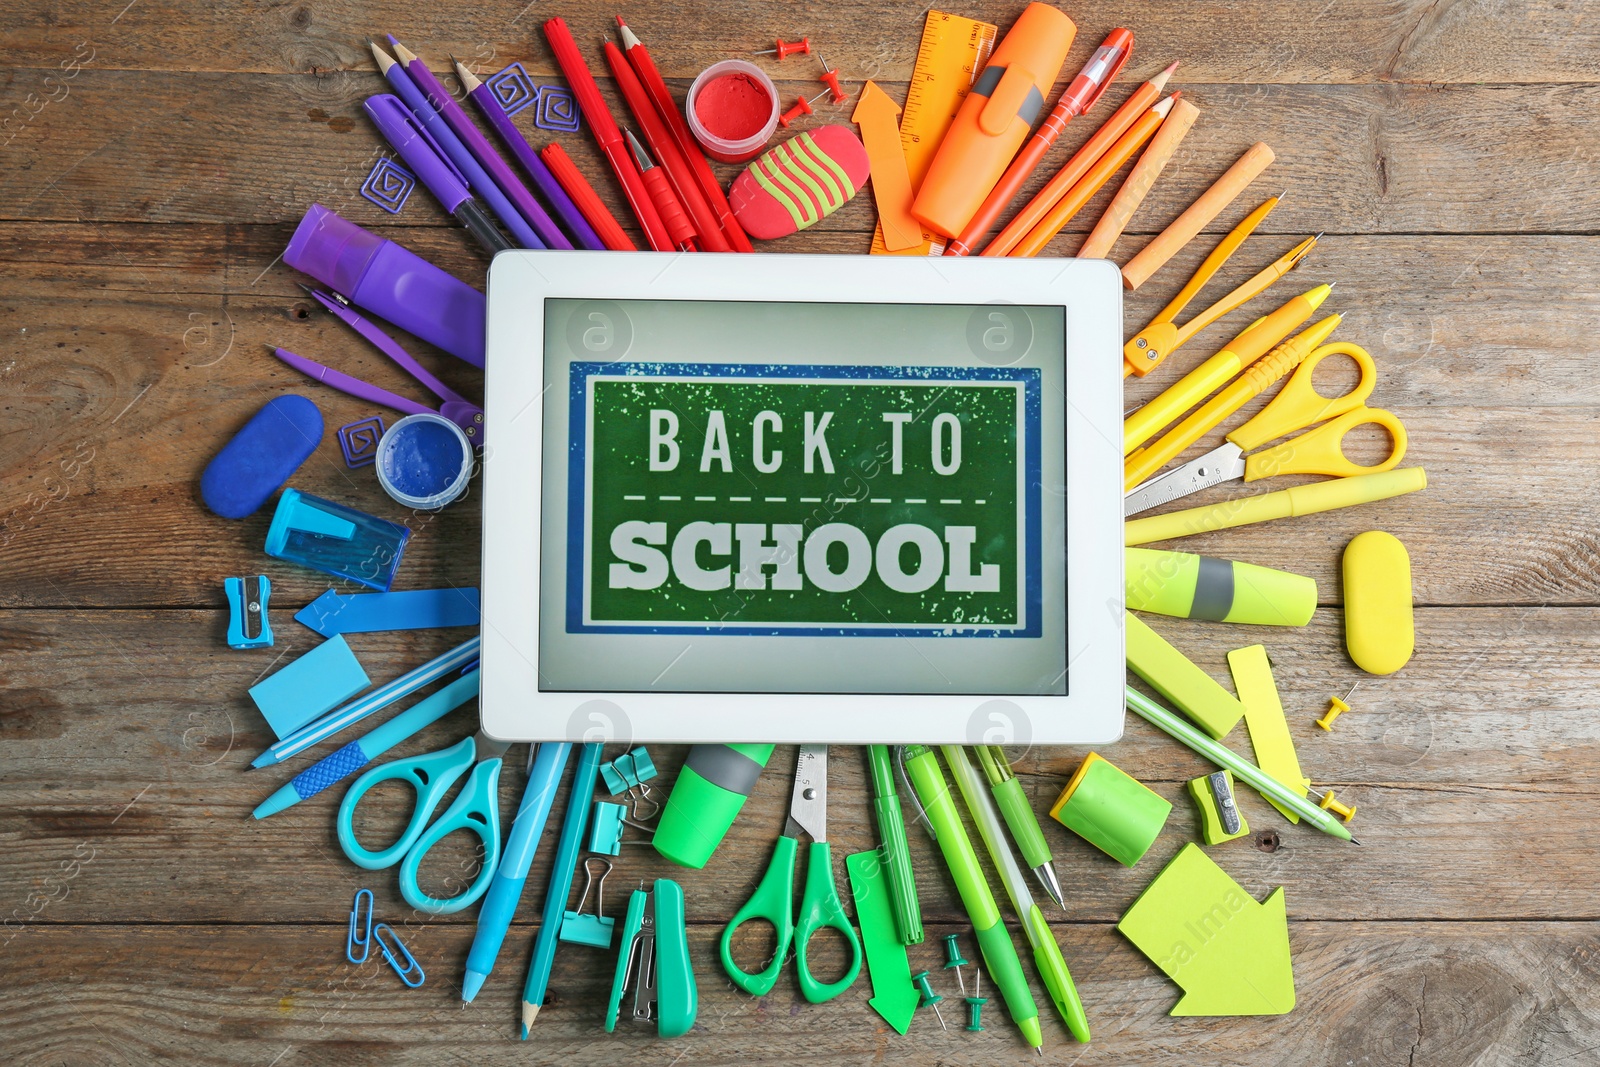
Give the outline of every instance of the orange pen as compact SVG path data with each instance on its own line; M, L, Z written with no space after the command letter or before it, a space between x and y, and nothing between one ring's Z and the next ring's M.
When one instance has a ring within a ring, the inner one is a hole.
M1119 27L1112 31L1061 95L1055 107L1015 159L959 237L952 240L943 254L949 256L968 256L1060 135L1071 118L1084 113L1096 103L1128 60L1133 44L1133 33Z
M1174 93L1141 115L1128 130L1063 197L1018 244L1010 254L1014 257L1035 257L1066 224L1094 195L1144 144L1159 128L1181 93Z
M1120 106L1031 201L1015 216L981 254L986 257L1007 256L1016 246L1096 162L1147 110L1158 98L1178 65L1175 61L1155 77L1144 83Z

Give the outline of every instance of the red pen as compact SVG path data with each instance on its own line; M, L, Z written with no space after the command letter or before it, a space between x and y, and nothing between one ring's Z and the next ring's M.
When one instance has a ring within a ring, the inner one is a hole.
M608 250L637 250L595 191L559 143L552 142L538 153L560 186L573 201L590 226L594 229Z
M563 19L558 17L546 21L543 28L555 58L599 146L622 186L624 193L652 248L658 251L675 251L676 247L651 199L640 174L624 143L621 132L608 110L577 46Z
M695 231L673 191L666 175L653 161L632 131L627 130L625 136L641 174L642 179L653 200L670 235L681 251L694 251L693 243Z

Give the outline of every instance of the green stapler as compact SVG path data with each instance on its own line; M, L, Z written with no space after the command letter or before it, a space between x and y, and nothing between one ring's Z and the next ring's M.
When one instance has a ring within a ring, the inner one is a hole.
M697 991L688 950L683 891L678 884L668 879L657 879L650 890L636 889L630 897L606 1020L606 1032L614 1032L624 995L631 988L633 996L632 1018L634 1022L655 1022L660 1037L678 1037L692 1029L697 1014Z

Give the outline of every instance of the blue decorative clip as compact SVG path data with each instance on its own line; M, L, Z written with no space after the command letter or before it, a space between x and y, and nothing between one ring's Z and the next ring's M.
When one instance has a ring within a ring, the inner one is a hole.
M399 214L416 185L416 178L406 169L390 157L381 157L360 188L360 195L381 209L391 214Z
M371 889L361 888L355 895L349 918L347 942L347 959L354 964L364 963L369 958L373 929L374 898ZM360 951L360 956L355 955L358 947ZM361 905L365 898L365 910Z
M566 87L558 85L543 85L537 91L537 105L534 122L537 127L551 131L574 132L580 128L580 110L571 91Z
M241 649L272 647L275 642L268 618L271 583L265 575L225 578L225 591L230 613L226 640L230 648Z
M405 985L411 988L418 988L425 983L425 975L423 970L392 928L386 923L378 923L373 929L373 935L383 953L384 957Z
M539 91L532 85L524 68L520 62L513 62L501 71L485 79L485 83L507 116L512 116L536 102Z

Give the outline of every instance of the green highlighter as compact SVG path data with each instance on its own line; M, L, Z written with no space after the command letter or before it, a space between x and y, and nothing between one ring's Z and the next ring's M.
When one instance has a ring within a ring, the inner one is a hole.
M986 966L1005 1001L1010 1016L1031 1046L1039 1050L1043 1043L1037 1008L1018 956L949 791L948 785L933 752L923 745L905 746L905 771L922 806L973 927Z
M692 746L663 810L652 842L659 853L672 862L695 869L703 868L737 816L776 746L772 744L702 744Z

